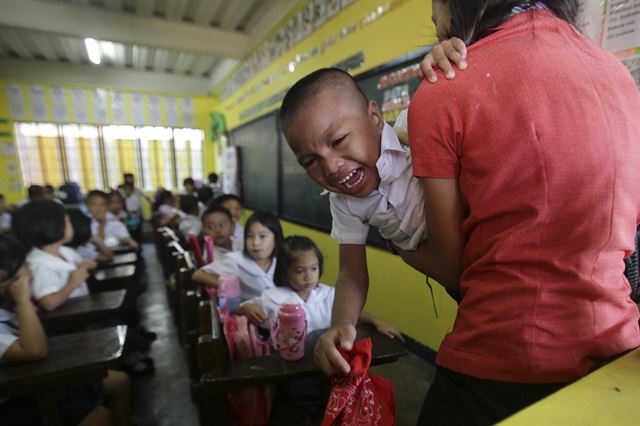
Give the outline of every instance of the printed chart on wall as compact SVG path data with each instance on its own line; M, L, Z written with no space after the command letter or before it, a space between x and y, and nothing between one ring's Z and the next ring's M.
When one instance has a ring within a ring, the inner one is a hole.
M599 45L616 55L629 70L639 88L640 86L640 0L610 0L606 1L589 1L583 2L583 16L581 24L583 31Z

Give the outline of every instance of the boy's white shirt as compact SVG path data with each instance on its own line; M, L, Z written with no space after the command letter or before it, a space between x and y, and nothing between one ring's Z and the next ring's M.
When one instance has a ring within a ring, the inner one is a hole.
M383 238L391 241L402 250L415 250L426 237L426 225L424 213L424 195L418 179L413 176L409 146L400 143L392 127L385 122L381 139L381 153L376 165L380 178L380 184L368 197L360 198L334 193L330 193L330 206L333 219L331 235L339 244L350 244L365 245L370 226L376 227Z
M18 328L17 318L14 313L0 308L0 364L5 353L8 349L18 338L15 328ZM0 398L0 402L6 400Z
M268 316L268 320L260 326L267 327L270 331L276 322L277 316L281 305L288 300L294 301L301 304L305 311L307 322L307 332L329 328L331 324L331 316L335 293L335 289L325 284L319 283L310 293L306 303L291 287L277 287L271 288L263 292L261 296L247 301L242 304L253 303L259 305Z
M202 229L202 223L200 219L196 216L188 214L180 221L179 228L180 230L185 237L192 235L198 236Z
M254 260L245 256L243 252L239 251L236 251L225 254L221 259L214 259L214 262L202 267L202 271L219 275L233 275L237 276L240 282L241 292L241 300L248 300L260 296L266 289L275 287L273 279L276 263L276 258L274 257L270 267L265 273Z
M225 248L215 245L214 246L214 251L213 258L214 262L217 261L222 261L227 254L232 252L232 250L229 250ZM208 251L206 245L202 248L202 253L204 261L206 262L207 260Z
M74 250L63 245L60 249L60 254L64 259L59 258L43 251L37 248L33 248L27 256L26 261L32 274L31 288L31 292L34 299L39 300L48 295L59 291L66 286L70 275L73 271L77 269L77 265L84 259ZM69 298L84 296L89 294L88 288L85 281L70 294Z
M105 225L104 234L104 238L103 243L108 247L114 247L118 245L122 240L131 238L128 230L125 224L117 220L106 220ZM91 227L91 231L93 236L97 235L99 227L98 220L92 219Z

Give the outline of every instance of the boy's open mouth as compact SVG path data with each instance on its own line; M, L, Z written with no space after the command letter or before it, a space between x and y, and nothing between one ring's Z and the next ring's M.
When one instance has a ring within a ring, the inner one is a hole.
M359 188L364 181L365 175L364 169L361 167L352 171L346 176L336 183L345 190L345 192L353 193L354 192L358 192Z

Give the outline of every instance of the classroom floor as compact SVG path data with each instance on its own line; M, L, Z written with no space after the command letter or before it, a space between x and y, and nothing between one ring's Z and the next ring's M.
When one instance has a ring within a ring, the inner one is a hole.
M153 343L150 354L155 361L156 373L150 376L132 379L134 411L133 415L137 420L139 426L198 426L198 418L196 406L191 402L187 367L184 353L179 344L176 330L167 301L160 266L155 256L154 246L146 243L143 247L143 255L145 259L148 283L147 291L138 300L144 324L148 329L157 333L158 339ZM372 372L389 379L393 382L396 394L397 424L401 426L414 426L426 391L433 378L434 366L415 355L410 353L396 363L372 368Z

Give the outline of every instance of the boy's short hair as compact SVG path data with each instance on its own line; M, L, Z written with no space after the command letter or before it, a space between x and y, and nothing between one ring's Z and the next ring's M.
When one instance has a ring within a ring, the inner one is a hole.
M193 178L189 177L188 177L183 180L183 186L188 185L190 185L195 186L195 182Z
M204 211L201 218L201 220L204 225L204 221L206 217L210 215L215 213L219 213L223 214L228 217L231 222L233 221L232 216L229 210L221 206L213 206Z
M92 235L91 225L92 221L82 210L75 208L67 210L67 212L74 231L73 240L66 244L74 249L87 243L90 239Z
M32 200L40 198L43 198L45 194L44 188L42 186L38 185L30 185L27 190L29 199Z
M233 194L224 194L215 198L213 205L220 206L224 203L228 201L233 200L238 201L242 206L242 202L241 200L237 195Z
M108 202L109 200L109 194L103 191L99 190L92 190L87 193L86 199L87 203L91 198L95 197L99 197L104 199L104 200Z
M17 238L25 245L29 248L34 247L40 247L57 242L64 238L66 209L61 205L53 200L39 200L29 202L20 208L13 217L12 226L14 232Z
M191 214L198 212L198 200L194 197L190 195L181 195L180 198L180 208L184 213Z
M213 172L208 175L208 180L210 183L214 183L214 184L218 182L218 174L214 172Z
M214 196L214 193L212 189L208 186L203 186L197 190L197 200L205 204L211 200Z
M274 233L275 246L271 254L272 257L275 253L276 249L278 245L283 238L283 231L278 217L274 214L268 211L257 211L250 216L245 225L243 239L244 237L243 243L246 242L251 226L255 223L260 223ZM247 249L246 245L245 243L243 252L244 256L250 258L250 254Z
M5 273L4 279L14 276L16 273L24 263L27 253L27 249L19 240L12 236L5 234L0 234L0 271Z
M279 125L282 131L285 132L290 121L295 115L305 104L309 100L317 95L326 88L332 88L350 87L360 99L364 109L366 110L368 102L368 98L361 89L350 74L338 68L322 68L311 73L297 81L287 92L282 102L279 114Z

